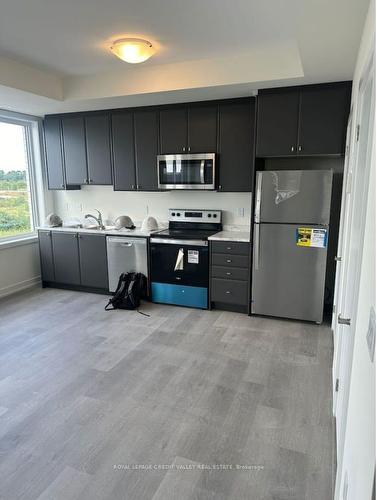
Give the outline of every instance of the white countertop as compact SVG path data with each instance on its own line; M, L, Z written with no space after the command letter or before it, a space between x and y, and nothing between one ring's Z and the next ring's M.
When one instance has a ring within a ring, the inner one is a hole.
M65 227L64 226L58 227L38 226L37 229L40 230L48 230L60 232L65 232L82 233L93 234L114 235L119 236L142 237L148 237L154 232L161 230L161 228L155 231L151 231L145 232L138 228L132 230L130 229L123 229L119 230L111 228L103 230L83 228Z
M208 239L212 241L224 241L245 242L250 242L250 232L244 231L230 230L226 230L217 233L209 237Z

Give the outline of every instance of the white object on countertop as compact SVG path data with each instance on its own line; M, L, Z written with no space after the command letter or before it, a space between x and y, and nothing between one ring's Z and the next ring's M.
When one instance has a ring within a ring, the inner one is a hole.
M246 242L250 242L250 232L244 231L223 231L216 233L208 238L208 240L215 241L223 241Z
M62 226L62 220L58 215L51 213L46 218L46 225L50 227L58 227Z
M116 229L120 229L125 228L130 229L135 227L133 222L131 218L129 216L125 215L118 216L114 223Z
M158 229L158 225L157 221L154 217L150 216L148 216L142 221L141 231L149 232L147 231L154 231Z

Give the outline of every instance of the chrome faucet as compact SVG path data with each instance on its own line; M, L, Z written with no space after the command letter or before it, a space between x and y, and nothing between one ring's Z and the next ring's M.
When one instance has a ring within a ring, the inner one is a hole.
M87 214L85 215L85 219L90 218L95 219L98 224L100 229L103 230L105 229L105 226L104 226L101 212L99 210L95 209L98 213L98 217L95 216L91 214Z

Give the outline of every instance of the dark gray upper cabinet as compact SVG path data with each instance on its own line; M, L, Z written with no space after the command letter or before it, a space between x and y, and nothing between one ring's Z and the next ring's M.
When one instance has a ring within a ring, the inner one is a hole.
M59 117L46 117L44 124L45 147L46 153L46 161L47 171L48 187L50 190L57 189L65 189L64 172L61 138L61 121Z
M156 166L158 150L158 112L155 110L135 111L134 116L135 151L135 156L137 183L137 189L144 191L153 191L158 189L157 168Z
M254 174L254 146L255 124L255 98L250 98L237 101L225 102L219 104L219 153L218 157L219 167L218 166L219 178L218 188L220 191L247 192L252 191L252 186Z
M133 114L130 110L130 112L112 113L112 136L114 188L116 190L131 190L136 189L135 162L135 144L134 137Z
M81 281L80 276L79 250L78 247L78 235L75 233L56 232L52 231L52 244L54 260L54 267L55 281L62 284L79 285Z
M205 104L201 105L190 105L188 111L188 151L192 153L217 153L217 134L218 112L218 107L215 103L210 105Z
M111 153L110 144L110 118L108 114L93 114L85 116L85 124L86 146L87 155L88 177L88 183L96 185L112 185L112 179Z
M81 286L103 289L108 289L107 253L106 246L106 237L103 235L78 233L80 264Z
M257 129L257 139L256 154L258 157L271 156L289 156L297 154L297 139L299 104L299 92L296 90L288 90L283 92L267 94L261 94L258 98Z
M84 118L80 116L67 116L62 118L63 145L66 180L67 185L77 185L86 184L88 180L87 171L87 164L85 140L85 135Z
M284 89L272 89L260 92L258 99L257 142L256 157L330 155L337 155L344 154L347 120L350 106L351 88L351 82L339 82L332 84L310 85L301 87Z
M38 231L41 269L42 281L52 282L55 281L54 264L52 246L52 235L51 231L43 231Z
M331 85L322 87L313 87L303 88L301 92L300 119L298 141L298 155L314 155L343 154L345 149L346 129L350 103L351 89L350 85Z
M187 116L188 111L186 106L182 107L176 107L160 110L160 148L161 154L179 154L186 153L188 148L188 139Z

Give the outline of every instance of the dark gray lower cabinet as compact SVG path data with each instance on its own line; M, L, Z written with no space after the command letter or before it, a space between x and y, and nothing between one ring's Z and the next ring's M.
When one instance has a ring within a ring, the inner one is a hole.
M82 286L102 289L108 289L107 253L106 246L106 238L104 235L88 234L78 233L79 247L81 283Z
M81 286L87 288L106 290L108 289L107 252L106 247L106 236L102 234L93 234L40 230L39 233L39 240L42 278L43 282L54 283L70 286Z
M58 283L74 285L80 285L81 282L80 277L80 266L79 261L78 240L77 233L72 233L56 232L52 231L52 244L54 261L55 277L55 281Z
M250 300L250 243L242 242L219 241L211 243L211 276L210 299L212 307L219 309L248 313Z
M54 265L52 245L52 231L39 231L39 243L40 257L41 269L42 281L54 281L55 279Z

